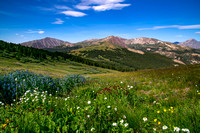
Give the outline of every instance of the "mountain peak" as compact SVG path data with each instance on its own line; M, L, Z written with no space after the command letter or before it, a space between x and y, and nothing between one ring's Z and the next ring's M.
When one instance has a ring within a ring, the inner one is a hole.
M126 40L120 37L116 36L111 35L113 36L109 36L107 37L102 39L101 42L107 42L115 46L126 47L127 47L126 44L124 44L123 40Z
M190 39L186 41L178 44L179 45L191 47L196 49L200 49L200 42L196 41L198 40L192 39Z
M69 42L65 42L61 40L55 39L50 37L47 37L43 38L39 40L35 40L27 42L22 43L22 45L23 45L36 48L51 48L62 45L67 45L71 44Z

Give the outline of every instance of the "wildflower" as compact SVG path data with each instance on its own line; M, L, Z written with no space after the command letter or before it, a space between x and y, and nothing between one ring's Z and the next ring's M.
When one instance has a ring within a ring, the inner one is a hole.
M157 122L157 119L154 119L154 122Z
M119 83L124 83L122 81Z
M162 128L164 130L168 128L165 124Z
M115 111L117 111L117 108L114 108Z
M157 111L158 115L160 112L161 111Z
M124 119L120 120L120 123L123 124L124 120L122 120Z
M171 111L171 109L168 110Z
M173 110L170 112L173 113Z
M91 128L91 131L94 131L95 129L96 128Z
M116 124L115 122L111 125L116 126L117 126L117 122Z
M178 127L174 127L174 131L175 131L179 132L180 130L180 128Z
M107 98L108 97L103 98L106 100Z
M17 78L15 78L15 81L17 81Z
M158 122L158 125L162 124L160 123L162 122Z
M182 131L189 133L190 133L189 129L182 129Z
M91 115L87 115L88 119L90 116Z
M164 109L164 113L165 112L168 110Z
M125 123L124 126L127 127L128 125L128 123Z
M107 108L110 108L112 106L107 106Z
M80 107L77 107L78 110Z
M153 101L153 104L157 103L155 102L157 101Z
M197 94L200 95L200 92Z
M9 123L9 119L7 119L6 122Z
M147 117L143 117L143 120L144 122L147 121Z
M126 120L126 116L124 115L123 116Z
M91 101L86 102L89 104L91 104Z
M52 94L49 94L49 96L52 96Z
M169 107L172 109L173 109L173 107Z
M156 128L153 128L154 131L156 131Z
M3 128L5 128L7 125L8 124L3 124Z

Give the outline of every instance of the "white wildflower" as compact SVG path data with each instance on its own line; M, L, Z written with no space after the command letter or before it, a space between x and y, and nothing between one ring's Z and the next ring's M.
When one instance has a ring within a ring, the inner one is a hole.
M87 115L88 119L90 116L91 115Z
M190 133L189 129L185 129L187 128L181 130L188 133Z
M80 107L77 107L78 110Z
M106 100L107 98L108 97L103 98Z
M124 115L123 116L126 120L126 116Z
M111 125L116 126L117 126L117 122L116 124L115 122Z
M117 108L114 108L115 111L117 111Z
M125 123L124 126L127 127L128 125L128 123Z
M122 81L119 83L124 83Z
M178 127L174 127L174 131L177 132L181 131L180 130L180 128Z
M162 128L164 130L168 128L165 124Z
M148 120L147 117L143 117L143 120L144 122Z
M120 123L123 124L124 120L122 120L124 119L120 120Z
M95 129L96 128L91 128L91 131L94 131Z
M107 108L110 108L112 106L107 106Z
M91 104L91 101L86 102L89 104Z
M154 131L156 131L156 128L153 128Z

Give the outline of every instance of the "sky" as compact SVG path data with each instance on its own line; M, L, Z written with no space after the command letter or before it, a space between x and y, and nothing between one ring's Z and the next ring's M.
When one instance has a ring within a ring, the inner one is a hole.
M140 37L146 37L155 38L164 41L173 42L177 41L182 42L192 38L200 41L200 0L0 0L0 39L8 42L19 43L40 39L46 37L50 37L74 43L89 39L103 38L112 35L122 37L128 39L132 39Z

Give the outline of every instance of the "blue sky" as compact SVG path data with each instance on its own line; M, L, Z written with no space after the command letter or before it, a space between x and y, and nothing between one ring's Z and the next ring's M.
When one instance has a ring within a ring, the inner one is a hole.
M106 37L111 35L118 36L129 39L131 38L144 37L149 37L171 42L178 41L182 42L188 39L193 38L200 41L200 0L1 0L0 5L0 40L4 40L10 42L19 43L39 39L46 37L51 37L71 42L77 42L89 39Z

